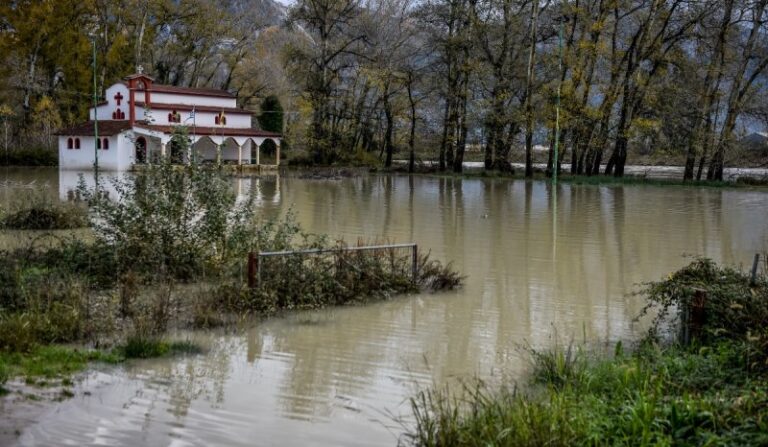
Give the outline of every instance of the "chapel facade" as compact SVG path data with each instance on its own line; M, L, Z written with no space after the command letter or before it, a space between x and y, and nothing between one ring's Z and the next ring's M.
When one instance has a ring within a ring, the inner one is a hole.
M237 96L223 90L202 88L188 88L157 84L139 68L138 72L111 86L105 91L105 100L90 109L88 121L58 132L59 161L60 169L73 170L92 169L97 155L99 169L120 171L155 162L168 157L174 163L184 164L194 160L204 163L217 163L274 167L279 165L281 135L252 128L252 113L237 107ZM183 126L192 146L185 152L173 137L181 130L178 126Z

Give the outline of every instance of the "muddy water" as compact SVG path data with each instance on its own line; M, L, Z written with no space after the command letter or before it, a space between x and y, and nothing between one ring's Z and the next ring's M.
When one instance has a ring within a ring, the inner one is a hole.
M643 303L631 294L637 283L657 279L687 262L682 254L705 255L730 264L747 264L756 250L765 250L768 243L768 193L764 190L631 186L560 186L555 189L542 182L473 179L467 180L398 176L373 176L340 180L303 180L295 178L238 179L235 184L242 193L254 193L265 215L279 215L292 208L305 228L352 240L382 238L398 242L414 241L440 259L451 260L467 277L465 288L448 294L407 296L367 306L301 313L257 323L244 333L199 332L180 335L208 347L204 356L136 362L119 368L102 368L87 375L73 399L47 406L35 417L19 421L18 445L395 445L402 430L393 417L408 414L407 398L420 388L434 384L454 383L457 378L479 375L483 377L521 376L528 366L519 344L548 345L555 331L560 339L585 337L592 342L633 339L643 328L632 321ZM6 403L1 417L14 418L14 406ZM59 181L56 194L66 198L67 181Z

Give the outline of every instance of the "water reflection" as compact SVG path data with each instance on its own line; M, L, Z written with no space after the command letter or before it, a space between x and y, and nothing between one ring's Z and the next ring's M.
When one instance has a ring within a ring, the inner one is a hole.
M630 293L638 283L659 278L688 261L681 254L705 255L728 263L746 263L767 240L768 196L764 191L682 188L550 185L542 182L396 176L370 176L340 180L305 180L275 177L233 179L241 199L252 193L265 217L278 216L292 207L305 228L347 239L385 239L398 242L415 241L438 258L451 260L468 277L464 289L448 294L407 296L368 306L299 313L258 323L243 334L193 333L211 347L206 355L173 360L153 360L95 374L84 386L93 393L61 403L23 433L21 444L80 443L207 445L323 445L393 445L399 429L386 414L406 412L405 401L417 388L475 374L485 377L522 374L528 364L517 348L520 343L547 344L554 329L564 338L614 341L633 338L642 328L632 322L643 303Z

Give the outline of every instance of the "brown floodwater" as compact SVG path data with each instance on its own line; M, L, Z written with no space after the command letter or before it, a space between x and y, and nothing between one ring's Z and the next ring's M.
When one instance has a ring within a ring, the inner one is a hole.
M641 282L659 279L690 260L682 255L703 255L729 264L748 265L755 252L768 249L768 190L641 186L552 186L543 182L373 175L339 180L309 180L281 177L234 180L241 194L253 193L265 216L277 216L292 209L306 229L353 241L386 239L395 242L416 242L438 259L450 261L467 277L465 286L456 292L405 296L365 306L296 313L255 323L244 332L195 332L176 334L206 346L206 355L132 362L120 367L99 367L84 376L72 399L43 405L31 416L24 402L0 402L0 417L16 422L19 434L12 440L20 445L153 445L191 446L222 445L396 445L403 428L395 419L409 415L408 397L427 386L457 383L461 378L522 378L529 365L520 347L526 344L542 347L574 338L597 344L634 340L645 328L633 320L643 305L642 298L632 294ZM5 174L6 182L48 182L52 195L65 199L77 176L41 170ZM0 200L12 200L9 183L0 188Z

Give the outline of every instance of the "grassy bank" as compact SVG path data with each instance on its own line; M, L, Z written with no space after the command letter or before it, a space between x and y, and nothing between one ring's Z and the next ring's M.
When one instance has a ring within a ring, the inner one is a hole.
M73 375L83 371L93 362L112 364L118 364L130 359L139 359L198 354L202 352L202 348L188 341L171 341L157 337L148 338L132 336L120 344L110 349L91 349L79 347L37 344L24 351L0 350L0 396L8 391L3 386L10 379L19 377L23 378L26 384L41 387L60 385L66 387L73 385Z
M237 196L225 171L193 165L181 168L163 164L151 166L132 177L115 180L110 188L117 193L113 200L104 199L103 190L81 187L78 193L87 205L87 220L93 236L86 241L73 237L56 237L54 242L43 244L36 237L20 248L0 250L0 352L16 360L5 376L27 371L21 365L28 358L35 358L42 348L64 344L107 347L118 358L146 357L193 351L195 347L165 342L165 334L173 328L208 327L289 310L355 304L403 293L444 290L459 286L462 279L451 267L420 254L415 277L409 251L385 250L350 254L338 249L321 256L289 256L262 261L259 287L248 287L247 261L249 252L344 248L344 242L331 243L326 236L306 233L290 214L281 220L261 219L253 205L254 195Z
M763 276L752 286L747 276L738 271L718 267L706 260L698 260L691 265L648 287L645 291L650 307L660 312L648 335L632 353L626 354L619 344L613 356L592 355L586 350L570 347L532 353L534 367L529 383L524 386L491 387L481 383L467 384L463 393L435 390L423 392L411 401L418 421L405 440L412 445L431 446L497 445L512 446L631 445L768 445L768 331L765 326L768 316L768 283ZM666 329L676 329L685 325L693 336L692 343L684 345L668 340ZM679 309L689 309L688 315L706 316L674 321Z
M741 178L734 181L685 181L675 178L652 178L634 175L626 175L622 177L617 177L601 175L590 176L582 175L574 175L564 172L558 177L558 182L567 184L584 185L640 185L702 187L718 188L749 187L768 187L768 179ZM492 178L522 180L526 180L523 170L517 170L512 173L480 170L457 173L450 171L439 171L436 167L428 166L417 166L415 174L447 178ZM398 165L388 169L379 169L380 172L391 173L407 173L407 165ZM551 181L551 178L541 171L536 170L531 180Z

